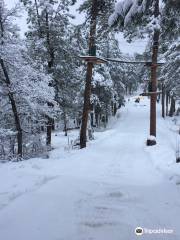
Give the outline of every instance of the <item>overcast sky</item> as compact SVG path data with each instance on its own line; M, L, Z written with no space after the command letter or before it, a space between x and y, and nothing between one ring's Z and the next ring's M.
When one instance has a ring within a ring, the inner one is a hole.
M127 53L131 55L135 53L135 52L139 53L143 53L145 48L146 42L147 41L141 40L141 39L130 44L125 41L127 40L124 39L122 34L118 34L117 37L117 38L119 42L120 49L122 52L127 54ZM27 30L26 19L26 15L25 11L20 14L23 16L16 21L19 26L21 30L21 35L24 36L24 34ZM76 8L77 10L77 6L73 6L71 9L71 13L75 16L75 19L73 21L74 24L78 24L82 22L83 22L84 16L77 13ZM13 7L18 1L19 0L4 0L8 7L9 8ZM79 2L82 2L84 0L79 0Z

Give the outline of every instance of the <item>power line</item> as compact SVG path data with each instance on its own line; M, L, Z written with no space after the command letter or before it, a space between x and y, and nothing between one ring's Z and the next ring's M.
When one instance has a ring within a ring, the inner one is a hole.
M119 63L132 64L144 64L146 66L151 66L156 65L160 66L166 63L163 63L165 62L159 63L159 62L156 64L151 63L153 62L141 61L125 61L118 59L106 58L107 61L115 62Z

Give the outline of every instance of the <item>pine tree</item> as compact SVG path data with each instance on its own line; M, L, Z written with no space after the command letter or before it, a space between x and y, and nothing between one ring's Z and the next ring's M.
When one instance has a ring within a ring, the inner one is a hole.
M86 14L86 19L88 24L89 22L89 42L88 51L89 55L96 55L96 44L100 37L101 39L103 35L103 33L107 32L107 21L105 21L105 19L107 15L110 11L112 5L111 3L115 1L108 1L90 0L86 0L79 8L80 12L85 12ZM84 102L82 118L82 122L80 136L80 147L82 148L86 147L87 136L86 135L87 128L88 118L90 107L90 101L91 93L92 81L93 63L89 62L87 65L86 85L85 87L84 98Z
M66 61L67 56L66 56L69 49L67 38L69 35L69 31L68 29L70 25L69 20L72 17L69 13L69 7L73 1L65 0L59 2L54 0L47 0L43 1L37 0L32 1L26 0L21 0L26 8L28 15L29 30L26 34L28 40L29 40L33 58L39 61L39 66L45 68L48 74L52 76L53 80L51 84L55 88L56 94L56 99L58 99L58 95L59 87L58 88L59 75L57 78L57 72L59 72L59 66L63 65L64 61ZM51 144L51 133L53 126L53 120L47 116L47 145L50 146Z
M0 36L1 34L0 43L0 71L2 88L1 89L3 95L5 96L6 106L10 105L13 114L12 117L14 120L14 126L13 130L17 131L17 142L18 148L17 153L20 158L23 156L23 134L27 132L23 127L24 118L27 112L38 113L44 114L45 113L51 115L51 110L46 105L47 97L51 103L52 102L54 94L52 90L49 86L50 78L46 76L43 72L36 69L36 64L28 57L26 46L24 42L20 40L18 36L17 27L12 23L12 19L17 16L19 9L17 8L11 10L7 10L3 2L1 2L0 9ZM12 115L8 112L9 116Z
M180 51L180 46L179 39L178 39L173 42L174 43L169 44L168 48L169 48L163 55L166 61L165 65L162 67L161 72L161 80L163 81L164 89L166 92L167 97L169 97L169 93L171 92L171 97L170 95L171 101L171 108L170 106L169 116L173 116L175 112L175 100L180 97L180 83L179 79L180 69L180 57L179 59Z
M162 56L166 62L161 71L161 80L163 81L162 86L162 116L165 117L165 97L166 99L166 115L172 116L175 111L176 99L179 98L180 93L179 92L179 86L180 86L178 78L179 70L179 58L180 50L179 45L180 25L180 21L179 17L180 13L180 2L176 1L166 0L165 5L162 12L162 20L161 20L163 28L161 40L162 44L161 49ZM171 103L170 110L168 105L169 99L171 99ZM170 92L172 93L170 97Z

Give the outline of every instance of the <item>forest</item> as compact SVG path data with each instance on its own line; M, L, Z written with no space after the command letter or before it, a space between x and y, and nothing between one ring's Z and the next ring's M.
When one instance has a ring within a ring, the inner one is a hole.
M68 129L79 128L82 121L81 138L81 147L85 146L87 127L91 133L91 126L97 127L107 124L109 117L116 114L117 109L123 105L125 96L137 90L140 85L150 78L150 70L142 64L130 64L125 62L138 61L151 62L151 56L153 41L153 29L157 27L160 37L154 40L155 45L159 48L158 56L165 64L157 70L159 75L159 81L157 85L160 92L163 88L163 103L166 107L166 114L163 108L163 116L168 115L173 116L175 112L175 106L180 95L179 86L179 5L178 1L166 1L159 20L159 13L153 18L153 10L143 14L143 8L149 8L152 1L145 1L135 10L137 1L126 1L121 13L118 8L114 11L115 1L86 1L79 6L79 11L85 13L85 21L80 25L72 25L71 20L72 16L68 10L75 1L39 1L30 1L24 0L20 6L19 2L13 9L7 9L5 2L1 1L0 15L1 35L1 67L0 71L1 77L0 102L1 108L1 136L0 155L2 159L10 160L33 157L51 149L51 135L53 130L62 129L67 134ZM126 38L131 42L135 38L143 38L149 36L149 41L143 54L126 55L122 53L115 35L116 31L123 31ZM13 19L18 17L22 9L23 5L27 13L28 30L23 40L20 36L18 27L14 24ZM120 59L122 63L109 61L105 64L91 63L93 70L87 68L80 56L95 55L104 59ZM90 70L90 91L85 88L86 74ZM88 126L88 114L91 120ZM146 81L146 86L151 84Z
M0 0L0 169L0 229L0 236L3 236L2 240L41 240L104 240L135 239L136 235L149 235L146 239L168 239L179 240L178 220L180 188L180 100L180 0L14 0ZM133 42L145 43L144 50L131 52L124 51L126 47L125 42L133 46ZM20 20L26 27L24 33L18 24Z

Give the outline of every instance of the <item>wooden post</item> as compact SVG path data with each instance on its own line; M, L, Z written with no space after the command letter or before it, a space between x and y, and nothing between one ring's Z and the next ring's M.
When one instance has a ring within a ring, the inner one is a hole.
M159 43L159 39L160 33L159 29L154 29L153 44L152 52L152 56L151 75L151 80L152 92L154 92L155 93L151 95L150 106L150 136L152 136L156 137L156 107L157 93L156 95L157 89L157 69L158 65L157 62ZM156 17L156 19L159 15L159 0L154 0L154 17ZM152 140L148 139L147 141L147 145L150 146L157 144L155 139Z

